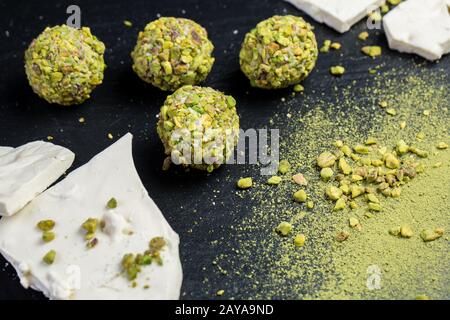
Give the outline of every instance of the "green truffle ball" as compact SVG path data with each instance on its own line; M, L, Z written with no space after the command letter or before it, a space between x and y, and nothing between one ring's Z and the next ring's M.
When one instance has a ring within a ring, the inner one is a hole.
M90 29L86 27L79 29L73 28L66 25L62 25L46 29L35 39L31 43L25 53L25 70L30 84L34 92L49 102L64 105L80 104L89 98L91 93L97 85L102 84L105 65L103 56L105 49L104 44L91 34Z
M273 89L284 88L298 83L305 79L314 67L318 56L318 51L316 39L311 26L300 17L292 16L274 16L261 22L252 30L245 37L240 53L240 65L243 72L250 80L252 86L267 89Z
M211 69L215 59L212 57L213 45L209 39L205 29L193 21L188 19L168 17L163 17L148 24L143 31L139 33L137 43L131 55L133 59L133 68L137 75L143 80L165 91L173 91L184 85L195 85L205 80Z
M239 119L236 109L236 103L235 99L211 88L194 86L184 86L168 96L160 111L157 131L164 145L166 154L165 167L172 163L211 172L230 158L238 141L239 131Z

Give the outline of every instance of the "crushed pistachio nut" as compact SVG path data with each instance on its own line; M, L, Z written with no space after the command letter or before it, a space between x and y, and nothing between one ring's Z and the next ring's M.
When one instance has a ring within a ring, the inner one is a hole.
M400 167L400 162L397 158L396 156L395 156L391 153L386 153L384 157L386 167L390 169L396 169Z
M336 236L336 241L341 242L342 242L348 239L348 238L350 234L346 231L340 231Z
M306 192L302 189L297 191L296 191L293 196L294 200L301 203L306 202L307 198L307 196Z
M406 121L401 121L399 124L401 130L402 128L402 130L406 128L407 124Z
M369 202L368 205L369 210L375 211L378 212L382 210L382 209L381 205L377 203Z
M326 190L326 195L332 200L337 200L342 196L343 192L342 190L334 186L328 186Z
M331 40L326 39L328 40L324 40L322 47L320 48L320 52L323 53L328 53L332 42L331 41Z
M355 198L365 193L365 188L363 186L355 185L351 185L350 189L352 197L353 198Z
M292 230L293 228L293 226L288 222L283 221L278 225L276 229L277 233L278 233L283 236L288 236Z
M82 228L89 234L90 233L95 233L95 232L97 229L99 222L99 220L95 218L89 218L82 224Z
M110 209L115 209L117 206L117 201L114 197L110 199L107 203L107 207Z
M424 242L427 242L436 240L442 237L444 233L444 229L440 228L438 228L433 231L434 230L424 229L420 234L420 236Z
M409 150L412 154L413 153L422 158L424 158L428 157L428 153L425 151L415 147L410 147Z
M393 116L397 115L397 111L393 108L388 108L387 110L386 108L386 113L389 115Z
M388 103L388 102L384 100L379 102L379 106L382 108L387 108L389 104Z
M127 20L124 20L123 22L124 26L128 27L129 28L133 26L131 25L133 25L131 21Z
M53 229L55 225L55 221L51 220L43 220L38 222L37 227L42 231L49 231Z
M300 84L296 84L293 88L293 91L299 93L299 92L303 92L304 91L304 87Z
M338 42L333 42L332 44L331 42L330 48L334 50L338 50L341 49L341 44Z
M56 256L56 252L55 250L51 250L45 254L42 260L47 264L50 265L54 263Z
M300 234L296 235L293 241L293 242L296 247L300 247L304 246L306 239L305 235L303 234Z
M322 168L320 174L321 178L325 181L327 181L331 179L334 173L332 169L328 167L326 168Z
M365 143L367 145L372 145L377 144L377 140L375 138L371 137L367 138L367 139Z
M243 178L239 179L237 183L237 187L240 189L248 189L252 187L253 186L253 182L252 178L248 177L247 178Z
M217 296L223 296L225 292L224 290L218 290L216 293Z
M361 225L360 224L359 220L358 219L354 217L350 217L349 220L349 225L352 229L353 228L359 229Z
M410 226L405 225L400 227L400 236L403 238L411 238L413 236L413 232Z
M297 184L299 185L306 186L308 185L308 183L306 179L303 174L299 173L292 176L292 180Z
M44 231L42 235L42 240L45 242L50 242L54 240L55 238L55 233L50 231Z
M307 208L309 209L313 209L314 207L314 202L312 201L308 201L306 204Z
M369 33L365 31L363 32L362 32L358 35L358 39L364 41L368 39L369 35Z
M336 202L334 207L333 210L334 211L338 211L342 210L346 208L346 202L344 198L339 198Z
M285 174L289 171L291 167L290 163L286 160L281 160L278 167L278 171L279 173L284 175Z
M267 182L270 185L277 185L281 183L282 179L281 177L277 176L273 176L269 178Z
M444 142L439 142L437 146L437 149L442 150L446 149L450 146L446 143Z
M368 193L366 196L367 201L369 202L376 203L380 203L379 199L373 194L372 193Z
M361 50L363 53L373 58L374 58L381 55L382 51L381 47L379 46L366 46L361 49Z
M339 76L344 74L346 70L343 66L333 66L330 68L330 72L332 75Z
M317 163L319 167L324 168L333 166L336 160L336 156L329 152L324 152L320 154L317 159Z

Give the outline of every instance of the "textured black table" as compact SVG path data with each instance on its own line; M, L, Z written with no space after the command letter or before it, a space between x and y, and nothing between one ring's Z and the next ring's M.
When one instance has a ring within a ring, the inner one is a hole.
M242 175L243 166L227 166L208 176L198 172L184 173L178 170L162 172L163 149L155 130L156 116L167 94L142 82L132 71L130 53L134 46L138 31L159 15L191 18L205 27L215 46L216 63L205 84L233 95L237 99L242 128L263 128L268 126L268 119L284 107L278 101L290 93L291 89L271 92L252 89L239 69L238 54L244 35L258 22L276 14L301 14L294 7L280 0L169 0L163 1L145 0L123 1L36 1L2 0L0 4L0 145L16 146L52 135L55 143L69 148L77 154L73 169L80 166L112 143L106 135L111 132L115 139L127 132L134 133L134 153L137 169L150 194L181 238L181 251L184 274L182 298L211 298L214 294L204 286L203 281L206 276L210 283L221 283L218 275L210 270L211 263L217 253L211 250L210 241L217 239L233 242L233 236L228 227L243 212L241 203L237 204L233 196L234 184L223 182L226 176L232 181ZM103 84L95 90L90 100L80 106L65 108L50 105L33 93L27 82L23 66L23 54L30 41L46 27L64 23L67 18L66 9L69 4L78 4L82 12L82 25L91 27L93 33L103 41L107 48L105 58L108 66ZM341 85L367 77L370 62L356 47L358 33L365 29L364 21L343 36L305 17L315 26L318 42L330 38L344 43L341 53L320 58L317 66L305 83L305 87L315 88L318 95L336 84L336 79L327 75L330 66L342 63L351 67L345 77L339 80ZM39 299L44 296L31 290L25 290L21 287L13 269L0 257L0 299ZM384 34L380 30L371 36L371 42L384 46L383 62L386 69L405 66L413 59L421 61L421 59L387 50ZM447 56L439 64L449 70L450 62ZM133 28L125 28L122 20L132 20ZM214 189L222 190L217 199L210 191ZM241 285L235 282L234 288L220 287L232 292ZM87 119L83 125L77 121L80 117Z

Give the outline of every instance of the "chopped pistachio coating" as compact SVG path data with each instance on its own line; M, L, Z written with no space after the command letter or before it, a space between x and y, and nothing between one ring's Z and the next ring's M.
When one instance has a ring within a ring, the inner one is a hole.
M338 211L342 210L346 208L346 202L343 198L339 198L336 202L335 207L334 205L333 211Z
M422 231L420 235L423 241L426 242L433 241L438 239L443 236L444 232L444 229L440 228L438 228L434 230L435 231L426 229Z
M214 46L208 38L206 30L195 22L189 19L169 17L163 17L147 24L144 30L139 33L137 43L131 55L133 60L133 69L141 79L165 91L173 91L185 85L195 85L205 80L211 70L214 60L212 53Z
M342 66L332 66L330 69L330 73L333 75L339 76L344 74L345 72L345 68Z
M296 236L293 241L295 246L300 247L304 246L306 239L305 235L303 234L300 234L296 235Z
M110 209L115 209L117 206L117 200L115 198L111 198L107 203L107 207Z
M360 224L359 220L358 219L354 217L350 217L349 220L349 226L353 228L355 228L359 226Z
M319 167L324 168L333 166L336 160L336 156L329 152L322 152L317 158L317 163Z
M45 231L42 235L42 240L45 242L50 242L54 240L55 238L55 233L50 231Z
M298 83L305 79L314 67L318 56L318 49L316 40L311 26L300 17L289 15L284 16L274 16L261 22L252 30L246 35L240 52L240 65L243 72L249 79L252 86L267 89L273 89L284 88Z
M88 234L90 233L94 233L97 229L99 221L95 218L89 218L82 224L82 228L88 232Z
M267 183L270 185L277 185L281 183L282 179L281 177L277 176L272 176L272 177L268 179Z
M392 153L388 153L386 154L385 155L385 164L387 168L392 169L396 169L400 167L400 162Z
M237 143L239 135L239 118L237 114L235 99L211 88L192 86L184 86L168 97L161 109L157 126L157 132L164 145L166 154L171 161L181 165L211 172L229 159Z
M334 173L332 169L328 167L326 168L322 168L320 174L321 178L326 181L330 180Z
M341 242L342 242L348 239L348 238L350 234L346 231L343 231L339 232L336 236L336 241Z
M377 57L375 56L380 56L382 52L382 50L380 46L366 46L361 49L361 50L363 53L373 58Z
M56 257L56 251L52 250L48 251L43 258L43 262L44 262L49 265L53 264Z
M410 226L404 225L406 226L401 226L400 231L400 236L403 238L411 238L413 236L413 232Z
M448 148L449 146L447 143L443 142L439 142L437 146L438 149L443 150Z
M283 236L285 236L289 235L293 228L293 226L288 222L283 221L277 226L276 231Z
M90 28L85 27L78 29L64 25L45 29L36 39L32 41L25 53L25 70L30 84L34 92L49 102L66 106L81 103L88 99L95 87L102 83L105 66L103 56L105 49L104 44L91 34Z
M343 174L348 175L352 172L352 168L347 162L344 158L340 158L339 161L338 166L339 164L339 168Z
M292 176L292 180L297 184L299 185L306 186L308 185L308 181L306 179L303 174L299 173L296 174Z
M342 190L334 186L329 186L326 190L326 195L332 200L338 200L342 195L343 194Z
M43 220L38 222L37 227L42 231L49 231L53 229L55 225L55 222L52 220Z
M243 178L239 179L237 183L237 187L240 189L248 189L252 187L253 186L253 182L252 178L248 177L249 178Z
M278 167L278 172L281 174L285 174L289 171L291 166L289 162L286 160L281 160Z
M293 197L296 202L302 202L300 203L306 202L307 198L307 196L306 192L302 189L294 193Z
M377 212L382 210L382 209L381 205L377 203L369 202L368 204L368 208L373 211L377 211Z

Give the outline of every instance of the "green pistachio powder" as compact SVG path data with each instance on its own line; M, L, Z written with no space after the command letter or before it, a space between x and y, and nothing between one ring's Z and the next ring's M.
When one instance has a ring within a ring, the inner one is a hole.
M216 241L211 245L221 252L213 262L213 266L223 278L220 287L235 288L235 283L244 283L234 292L224 292L227 298L263 299L269 298L306 299L413 299L423 295L435 299L448 298L450 284L449 267L449 231L450 149L437 148L440 142L449 143L449 111L450 91L438 83L448 83L448 74L437 67L432 71L417 67L413 77L406 71L395 70L371 76L363 86L336 87L320 101L313 101L306 93L301 98L302 108L298 107L298 99L287 99L286 113L276 115L271 121L271 126L285 128L282 132L290 134L281 140L281 158L289 161L291 167L279 185L269 185L266 177L253 173L254 184L250 190L236 190L236 201L250 201L252 207L242 214L242 222L229 226L239 245ZM425 171L401 187L402 192L399 198L386 197L377 193L382 212L369 211L367 203L353 210L348 206L341 211L333 212L335 202L326 197L325 190L331 183L322 180L316 158L321 152L336 150L332 143L339 139L351 147L374 143L374 138L378 145L393 150L400 139L428 152L428 158L415 157L425 166ZM292 181L292 176L302 172L309 184L303 187L314 206L308 208L306 204L293 201L292 196L300 187ZM369 266L374 265L381 270L381 290L369 290L366 284ZM442 227L446 232L441 239L425 243L419 235L423 229L435 230ZM413 232L411 239L390 235L388 230L407 225ZM281 222L289 222L293 228L286 237L276 232ZM305 244L301 247L295 246L295 237L305 234ZM211 293L219 289L205 277L204 284ZM396 111L395 116L386 114L385 103ZM246 168L245 176L251 176L250 168ZM354 97L362 97L364 102Z

